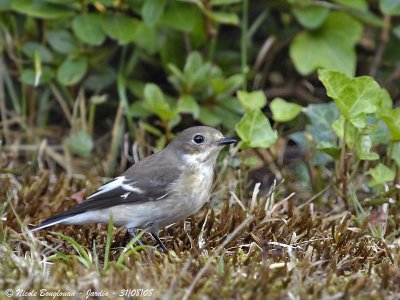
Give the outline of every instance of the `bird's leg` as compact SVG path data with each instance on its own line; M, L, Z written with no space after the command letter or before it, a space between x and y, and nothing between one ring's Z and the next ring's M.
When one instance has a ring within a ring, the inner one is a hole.
M127 228L126 236L131 238L132 239L136 237L135 228ZM143 243L139 240L141 239L137 239L136 243L141 246L143 246Z
M167 249L160 239L158 235L159 234L154 233L151 233L152 237L157 241L159 247L161 248L162 252L167 252Z

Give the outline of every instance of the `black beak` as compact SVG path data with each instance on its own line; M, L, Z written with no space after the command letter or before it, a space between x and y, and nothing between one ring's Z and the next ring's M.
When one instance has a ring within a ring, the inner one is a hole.
M237 143L237 140L234 138L229 137L225 137L221 139L217 142L217 145L222 146L230 144Z

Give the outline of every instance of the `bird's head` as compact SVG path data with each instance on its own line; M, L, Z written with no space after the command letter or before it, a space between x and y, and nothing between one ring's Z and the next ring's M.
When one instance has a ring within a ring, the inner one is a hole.
M205 126L198 126L196 127L192 127L185 130L178 134L174 140L167 147L177 151L179 155L181 155L184 160L191 164L201 163L209 161L214 163L218 155L224 146L237 142L237 140L233 138L223 136L221 132L213 128Z

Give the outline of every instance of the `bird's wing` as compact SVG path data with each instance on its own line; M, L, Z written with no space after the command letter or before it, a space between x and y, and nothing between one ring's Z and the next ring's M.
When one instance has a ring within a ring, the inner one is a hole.
M124 176L119 176L113 180L99 187L97 191L84 200L84 201L58 216L72 216L87 211L103 209L109 207L124 204L142 203L149 201L156 201L161 199L168 195L169 191L169 183L164 180L159 180L159 178L141 180L129 179Z
M44 221L37 227L32 230L37 230L58 223L67 218L84 212L102 209L123 204L130 204L161 200L169 194L171 184L181 173L178 161L174 161L175 157L163 158L164 153L160 152L150 157L144 159L135 164L120 176L101 186L92 194L82 202L66 211L56 215ZM160 160L153 158L160 157Z

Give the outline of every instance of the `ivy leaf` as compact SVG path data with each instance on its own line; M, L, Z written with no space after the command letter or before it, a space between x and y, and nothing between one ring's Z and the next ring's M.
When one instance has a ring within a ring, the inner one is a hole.
M306 132L310 133L310 134L317 143L324 141L327 142L332 142L336 138L336 134L332 128L332 123L340 117L340 113L336 106L334 102L329 103L319 104L313 104L309 105L303 109L304 114L308 117L311 123L306 126Z
M290 46L290 56L298 72L304 75L309 75L318 68L325 68L340 71L348 75L353 75L355 72L356 61L355 46L356 42L361 38L362 32L362 25L345 13L339 12L334 12L329 14L324 23L317 30L311 31L303 31L296 36Z
M378 117L379 118L386 124L389 130L391 135L391 139L395 141L400 141L400 108L396 108L388 111L380 112L377 113Z
M240 145L241 148L266 148L270 146L276 142L278 138L276 131L272 129L269 121L259 108L250 112L247 112L242 118L236 125L235 128L241 140Z
M237 91L237 96L243 108L248 112L256 109L260 109L264 107L266 105L267 101L266 97L263 91L245 92L247 91Z
M400 142L397 142L393 143L391 147L392 147L389 152L389 156L395 161L397 166L400 167Z
M270 105L270 109L271 109L273 115L273 119L278 122L287 122L297 117L300 113L303 107L295 103L292 103L288 102L281 98L277 97L277 98L273 99Z
M365 114L370 114L376 112L385 96L383 90L379 85L372 77L364 76L354 78L350 78L344 74L337 71L319 70L318 74L327 91L328 96L334 100L345 119L351 122L358 128L362 128L366 126L366 119Z
M334 102L329 102L331 103L316 104L309 105L302 110L304 114L309 118L311 124L307 124L304 131L291 134L290 137L303 151L311 151L317 147L318 151L311 161L312 164L318 166L325 166L336 154L335 146L334 144L337 137L332 127L332 123L339 117L340 113Z
M143 104L144 108L158 116L161 120L167 121L172 119L177 115L177 111L172 109L167 102L162 92L158 86L154 84L150 83L145 85L144 92L144 96L145 100Z
M323 141L317 145L317 150L318 150L329 155L333 158L335 159L339 159L341 151L341 149L335 145L329 142Z
M60 83L64 85L72 85L77 83L82 79L86 72L88 67L87 60L84 58L67 58L59 67L57 71L57 78Z
M304 27L308 29L315 29L319 27L325 20L329 14L330 10L328 7L309 5L311 6L297 6L292 9L292 11L298 22Z
M348 122L346 126L346 143L350 146L348 147L352 147L356 144L357 140L357 135L359 134L358 130L353 124ZM332 127L335 132L340 139L343 139L344 137L345 118L341 115L334 123L333 121Z
M358 140L356 144L356 153L359 159L362 160L369 160L367 161L375 160L379 159L379 154L370 152L372 145L371 135L365 135L361 134L360 136L359 134Z
M72 22L72 27L75 34L79 39L86 43L90 45L99 46L104 42L105 38L105 34L101 26L102 20L102 16L98 14L94 14L81 14L76 16Z
M94 146L94 144L91 136L87 133L83 131L79 131L79 132L71 136L68 140L67 144L69 149L74 153L80 156L85 157L89 157Z
M380 162L375 168L369 170L368 173L372 176L372 180L370 182L371 186L375 186L386 183L386 182L394 180L395 176L395 172Z

